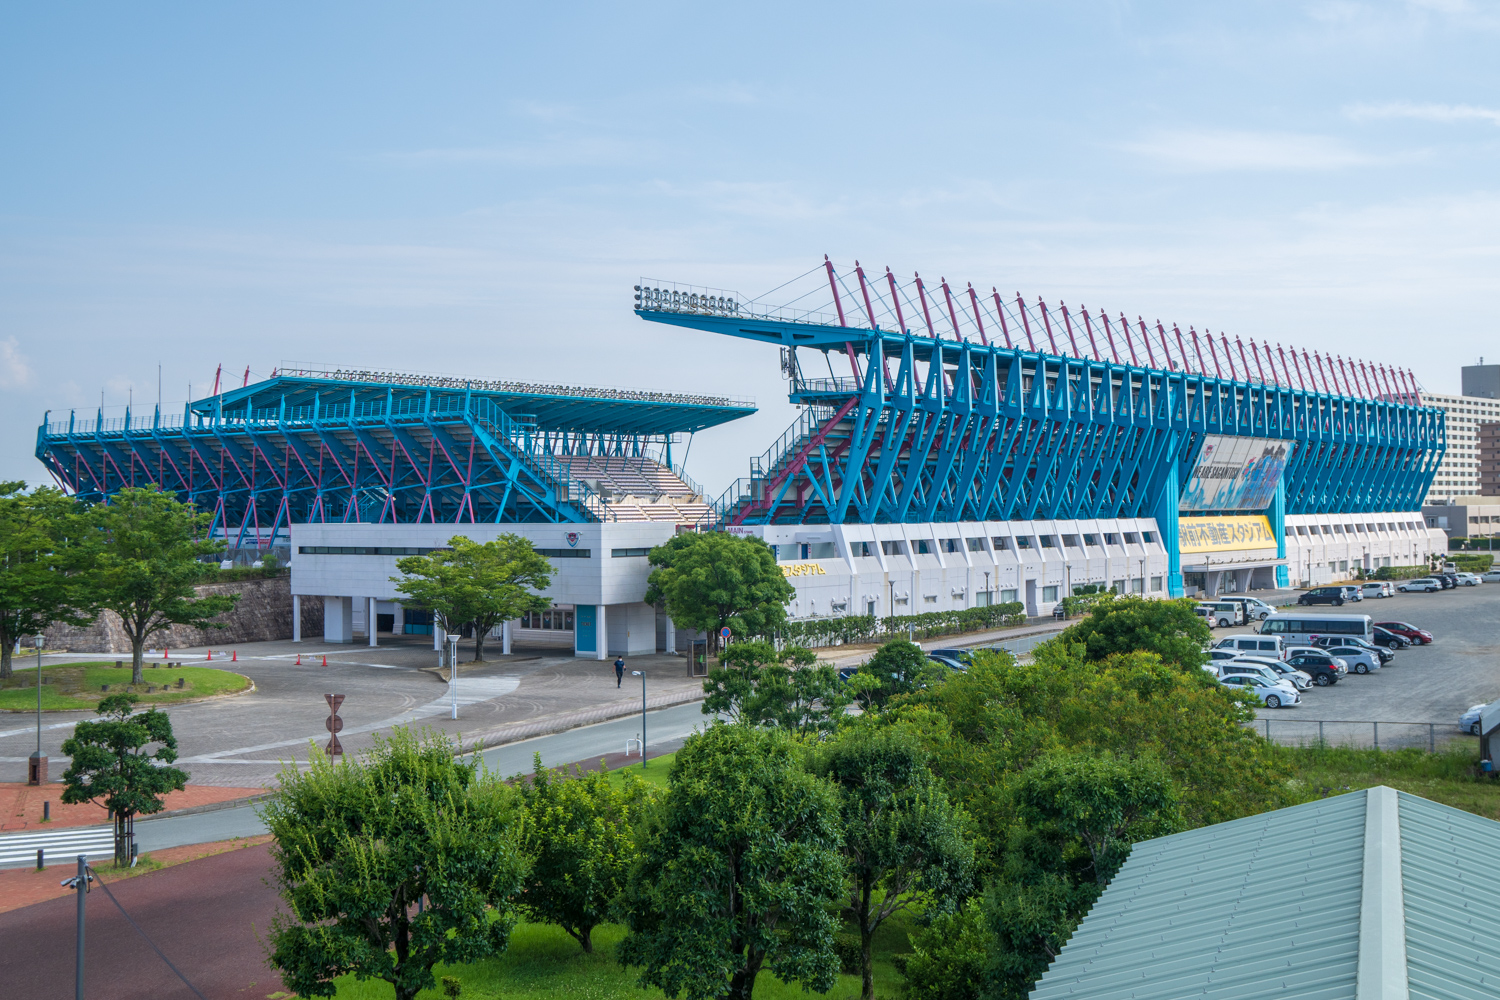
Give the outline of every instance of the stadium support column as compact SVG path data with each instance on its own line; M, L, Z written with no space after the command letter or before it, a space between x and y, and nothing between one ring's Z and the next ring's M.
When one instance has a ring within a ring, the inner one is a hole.
M602 661L608 659L608 636L606 616L606 606L602 602L597 606L596 641L596 659Z
M1283 589L1289 587L1289 573L1284 561L1286 557L1285 520L1286 503L1285 496L1285 472L1278 481L1272 505L1267 512L1270 525L1276 541L1276 555L1278 560L1283 560L1275 568L1275 583L1277 588Z
M1181 566L1179 543L1178 516L1181 482L1178 434L1172 431L1167 452L1171 456L1156 492L1156 507L1154 514L1163 547L1167 556L1166 588L1169 598L1179 598L1185 595Z
M301 642L301 612L300 595L293 594L292 597L292 629L293 633L292 642Z

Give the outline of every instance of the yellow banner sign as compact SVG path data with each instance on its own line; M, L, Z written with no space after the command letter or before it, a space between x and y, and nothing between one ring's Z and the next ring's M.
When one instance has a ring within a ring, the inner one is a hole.
M805 563L782 564L780 568L784 577L819 575L826 575L825 569L818 563L809 562Z
M1276 548L1276 541L1267 517L1263 515L1240 515L1242 516L1179 517L1179 551L1184 554L1271 548Z

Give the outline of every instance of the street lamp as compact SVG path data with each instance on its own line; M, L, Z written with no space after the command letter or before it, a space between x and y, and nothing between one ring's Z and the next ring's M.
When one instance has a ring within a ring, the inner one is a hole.
M28 784L43 785L47 779L45 775L46 759L42 753L41 739L42 727L41 702L42 692L42 654L45 636L38 634L35 638L37 656L36 713L36 749L31 758L28 779Z
M458 651L459 637L454 634L446 634L445 639L446 653L450 674L451 719L458 720L457 682L458 668Z
M642 681L642 727L641 746L642 764L643 770L646 766L647 761L646 750L646 728L647 724L646 715L646 675L644 671L638 670L633 670L631 675L640 677Z

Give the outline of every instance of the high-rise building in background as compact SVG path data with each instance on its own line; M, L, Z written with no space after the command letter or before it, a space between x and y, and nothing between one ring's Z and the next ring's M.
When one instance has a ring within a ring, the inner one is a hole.
M1479 494L1487 496L1500 496L1500 421L1479 424L1478 442L1479 448Z
M1500 398L1500 365L1485 365L1481 357L1480 364L1473 366L1464 366L1461 370L1461 391L1464 396L1494 399Z

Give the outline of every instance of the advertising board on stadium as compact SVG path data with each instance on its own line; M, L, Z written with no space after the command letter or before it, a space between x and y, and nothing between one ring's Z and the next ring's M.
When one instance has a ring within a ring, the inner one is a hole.
M1187 517L1179 518L1178 525L1179 550L1183 555L1256 549L1274 549L1277 543L1268 518L1263 515L1240 515L1242 516Z
M1189 475L1179 506L1179 510L1196 511L1264 510L1270 506L1277 486L1291 457L1296 442L1285 440L1206 435L1198 460Z

